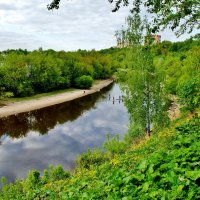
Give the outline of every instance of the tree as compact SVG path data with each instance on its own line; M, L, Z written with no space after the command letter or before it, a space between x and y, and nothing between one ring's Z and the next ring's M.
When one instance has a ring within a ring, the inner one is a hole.
M28 67L26 64L25 56L23 55L19 55L14 53L10 53L5 59L0 68L0 87L3 88L1 87L5 88L5 92L12 92L16 95L21 95L21 90L24 85L28 86L27 85L26 82L28 74Z
M153 18L154 27L153 30L154 32L160 30L160 26L161 28L165 28L168 26L173 30L178 29L177 33L178 35L182 34L186 31L193 32L191 31L195 28L200 28L200 1L196 0L143 0L134 0L133 3L133 7L131 10L134 14L134 12L138 13L141 11L141 7L144 6L149 14L156 14ZM129 1L127 0L117 0L115 8L113 10L114 12L118 10L121 7L122 3L126 6L128 5ZM109 0L111 4L112 2L113 4L113 0Z
M163 76L155 66L153 63L153 58L150 51L150 46L142 46L141 44L143 41L143 35L147 33L143 31L147 28L146 26L146 22L141 20L138 14L128 17L128 28L125 30L123 30L123 36L125 40L129 47L127 51L127 55L125 67L119 74L120 79L123 80L122 88L126 93L125 103L127 107L130 114L130 120L133 125L141 130L146 130L149 136L151 133L151 124L155 127L162 124L166 120L165 104L164 85L163 80Z
M91 87L93 82L93 80L91 76L89 76L83 75L83 76L76 78L75 81L77 87L83 89L87 89Z
M200 1L198 0L134 0L133 5L131 11L133 13L140 13L142 7L145 7L148 13L152 14L153 21L153 25L152 32L156 32L167 27L171 28L174 32L175 29L178 36L188 31L190 34L195 28L199 29L200 27ZM115 9L114 7L113 12L115 12L119 10L121 6L128 6L130 1L131 0L107 0L111 3L115 3ZM47 5L49 10L53 9L57 9L59 8L60 0L53 0L51 4Z
M130 119L133 125L140 126L142 130L146 129L146 131L150 136L151 130L151 125L156 126L163 124L165 118L166 120L165 109L165 101L163 87L163 78L153 64L153 60L148 49L143 49L139 47L131 50L128 54L128 60L130 60L124 76L125 80L125 84L123 88L126 92L127 97L125 98L125 102L127 107L130 114Z

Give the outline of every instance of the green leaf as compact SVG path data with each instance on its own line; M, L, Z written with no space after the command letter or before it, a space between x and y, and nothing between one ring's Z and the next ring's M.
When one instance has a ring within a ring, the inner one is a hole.
M190 178L190 179L195 181L196 180L199 178L200 178L200 170L196 170L198 171L188 171L184 174L186 174L186 177Z
M177 192L181 192L183 190L184 186L185 185L179 185L178 190L177 188Z
M143 180L145 177L145 175L143 174L134 174L133 177L134 178L139 181Z
M147 191L149 188L149 183L147 182L145 182L143 186L143 189L141 189L145 192L147 192Z
M145 170L147 167L147 162L148 161L144 160L139 164L138 169L143 170Z

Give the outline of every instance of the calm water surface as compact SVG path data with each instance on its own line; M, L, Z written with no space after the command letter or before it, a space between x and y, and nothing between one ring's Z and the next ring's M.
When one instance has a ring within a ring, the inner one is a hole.
M30 169L35 169L42 171L50 165L56 165L61 164L66 169L73 169L76 156L81 153L87 151L88 148L101 147L106 138L106 134L108 133L112 136L119 134L121 138L127 130L128 124L128 116L127 111L122 101L116 100L113 105L113 96L118 99L121 94L118 84L115 84L104 89L100 92L73 101L26 113L16 115L1 119L0 120L0 177L5 176L8 181L12 181L16 178L24 178Z

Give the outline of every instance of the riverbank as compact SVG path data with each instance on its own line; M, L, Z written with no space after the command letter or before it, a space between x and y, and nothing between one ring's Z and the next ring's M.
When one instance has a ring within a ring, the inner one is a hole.
M5 117L12 115L30 111L43 108L46 107L62 103L76 99L93 93L97 92L105 87L106 87L112 83L114 81L110 79L106 79L108 80L103 80L99 81L90 88L92 89L84 90L79 90L68 92L66 92L52 96L42 97L38 99L34 99L30 100L22 101L11 103L0 108L0 118Z

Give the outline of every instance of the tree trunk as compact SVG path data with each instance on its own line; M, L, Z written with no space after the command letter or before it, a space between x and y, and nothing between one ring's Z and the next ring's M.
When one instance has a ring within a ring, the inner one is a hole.
M148 81L147 86L147 99L148 97L147 102L147 133L149 137L151 134L151 130L150 123L151 125L150 118L150 90L149 86L150 88L149 83Z

